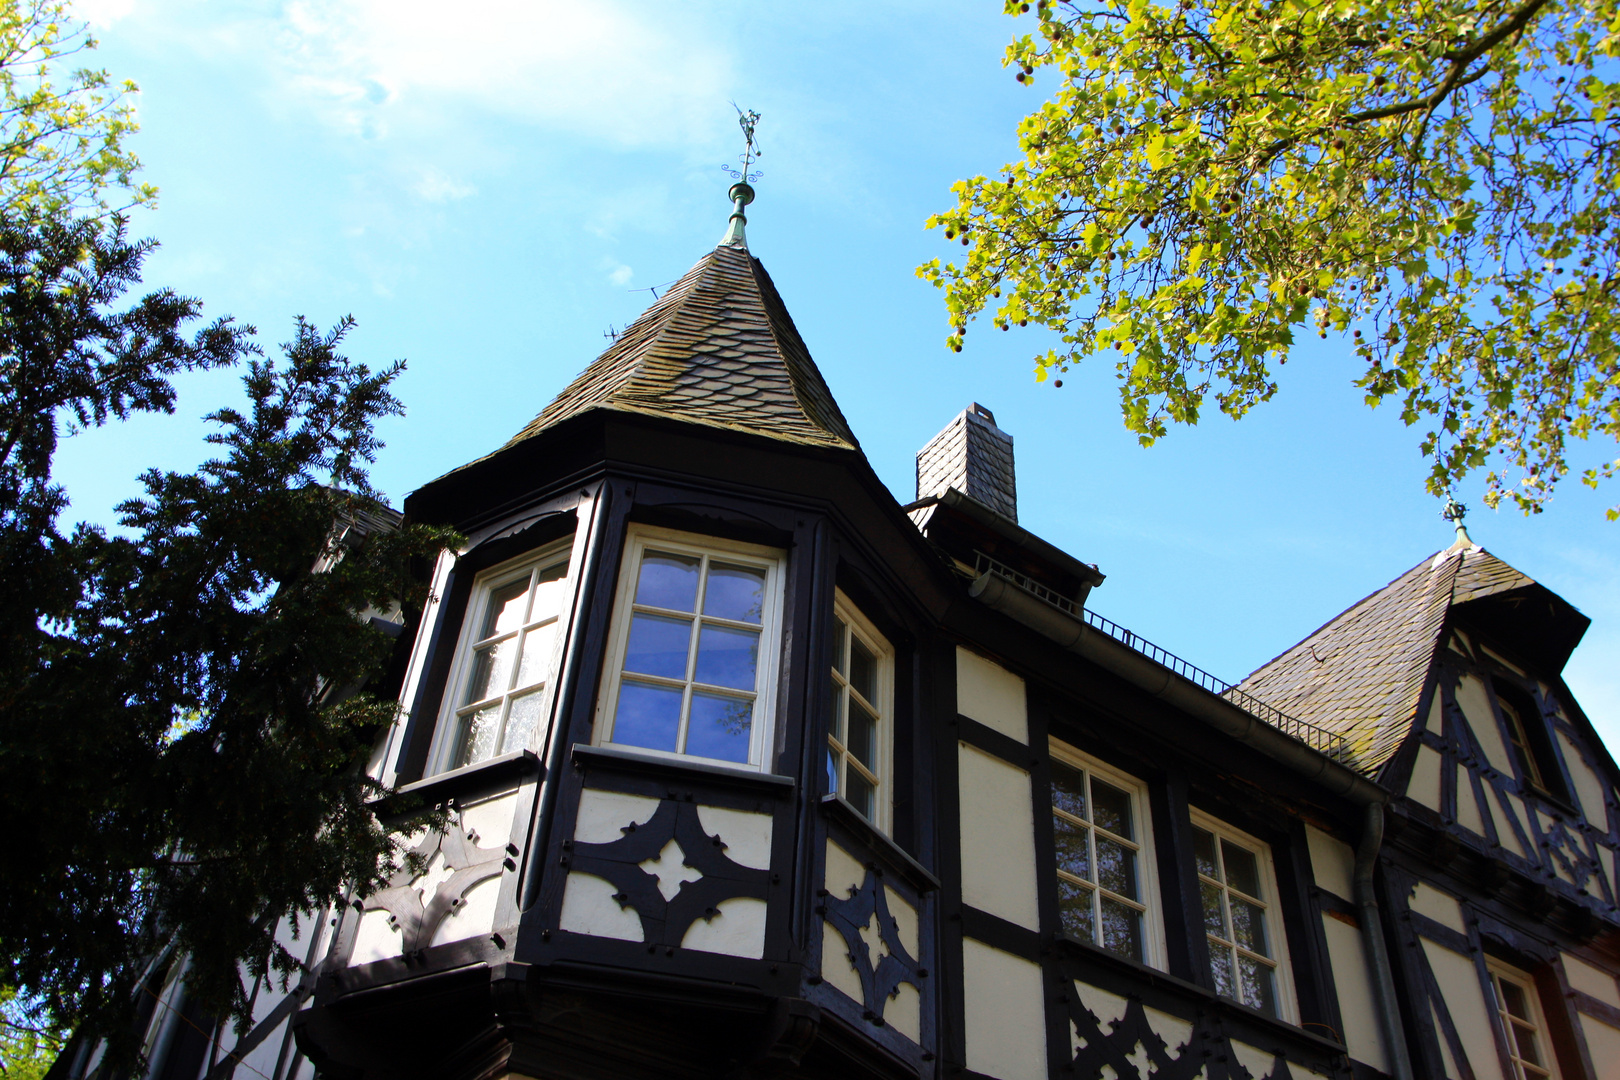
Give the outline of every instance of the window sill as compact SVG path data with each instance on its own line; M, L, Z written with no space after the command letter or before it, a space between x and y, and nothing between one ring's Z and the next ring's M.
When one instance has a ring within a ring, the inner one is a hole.
M796 783L792 777L733 767L641 753L627 749L576 743L572 749L572 761L579 768L600 768L608 771L636 773L689 784L716 786L786 797L795 789Z
M1335 1054L1347 1054L1347 1048L1338 1041L1316 1033L1291 1021L1270 1016L1234 1000L1217 994L1209 989L1140 962L1123 957L1061 932L1056 937L1057 946L1073 958L1108 965L1183 997L1225 1011L1229 1015L1267 1026L1281 1036L1305 1041L1322 1051Z
M936 890L942 885L938 878L891 839L880 831L836 794L828 794L820 797L822 812L853 832L872 849L874 856L891 870L906 880L919 894Z
M404 818L425 808L514 789L527 777L543 774L544 770L536 754L529 750L520 750L404 785L372 804L380 820L392 825L392 819Z

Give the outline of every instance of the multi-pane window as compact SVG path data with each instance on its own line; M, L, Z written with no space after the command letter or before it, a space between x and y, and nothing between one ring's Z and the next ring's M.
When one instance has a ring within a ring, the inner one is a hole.
M1509 1048L1515 1080L1546 1080L1557 1076L1556 1066L1551 1056L1545 1035L1546 1030L1533 982L1529 976L1492 959L1487 961L1498 1013Z
M628 546L605 697L606 742L664 753L739 764L761 764L775 667L780 555L767 549L694 540L645 529L632 535Z
M1285 999L1281 982L1285 977L1282 929L1274 903L1275 889L1267 846L1210 819L1200 818L1193 822L1194 849L1212 976L1216 991L1270 1016L1282 1016Z
M830 674L827 771L829 788L878 828L886 830L889 799L884 783L890 739L889 714L891 710L892 652L882 638L839 593L835 603L833 659Z
M527 747L540 723L550 686L568 568L568 549L563 547L513 566L503 567L481 576L474 585L457 665L453 675L437 755L438 771L454 769Z
M1055 757L1052 763L1052 793L1059 909L1063 932L1130 959L1148 963L1146 867L1142 845L1146 832L1137 785L1122 778L1098 776L1096 768L1071 757L1059 762Z
M1511 748L1526 782L1538 790L1562 798L1566 798L1543 720L1533 697L1499 677L1491 681L1497 704L1504 719Z

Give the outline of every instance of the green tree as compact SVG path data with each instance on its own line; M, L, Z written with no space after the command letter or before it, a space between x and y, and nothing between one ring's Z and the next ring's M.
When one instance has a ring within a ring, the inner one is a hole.
M38 1010L27 1009L17 999L14 991L0 987L0 1077L4 1080L41 1080L63 1046L63 1034L59 1026L53 1023Z
M69 0L0 0L0 210L13 214L26 210L53 211L68 208L94 212L108 210L108 190L120 190L123 206L152 202L157 190L132 179L140 164L125 140L138 129L130 97L138 88L130 81L115 84L106 70L71 66L97 45L86 26L72 17Z
M1604 0L1105 0L1007 2L1008 14L1033 16L1036 31L1013 40L1004 59L1020 83L1054 82L1052 96L1018 125L1021 156L998 173L956 183L957 207L928 221L971 248L958 262L930 261L918 273L945 290L956 349L971 320L987 311L1000 329L1032 322L1058 332L1061 345L1035 358L1041 381L1098 352L1114 352L1125 423L1145 445L1201 417L1207 397L1233 418L1271 397L1298 332L1338 335L1361 369L1355 382L1371 406L1392 398L1433 462L1426 483L1438 495L1485 465L1485 500L1537 511L1570 469L1571 437L1599 441L1596 455L1574 465L1593 487L1619 467L1611 441L1620 435L1620 368L1616 350L1620 105L1620 3Z
M361 615L420 601L416 561L435 555L449 534L394 522L366 479L377 448L374 420L402 411L389 389L402 364L374 372L338 353L348 320L323 335L301 320L279 355L269 359L228 319L200 326L198 303L162 290L120 309L151 245L129 243L119 222L33 220L0 225L0 579L0 816L27 834L0 871L0 985L16 987L56 1022L110 1041L115 1062L137 1058L140 981L163 953L185 957L187 992L214 1016L246 1018L243 977L295 975L300 961L273 938L277 923L324 909L352 885L364 891L385 879L400 851L367 804L380 790L363 769L377 730L394 719L396 705L356 689L382 669L391 640ZM141 411L173 411L175 374L245 359L246 405L213 412L215 457L192 473L145 472L143 496L120 505L120 533L58 526L67 499L49 473L60 424L93 425Z

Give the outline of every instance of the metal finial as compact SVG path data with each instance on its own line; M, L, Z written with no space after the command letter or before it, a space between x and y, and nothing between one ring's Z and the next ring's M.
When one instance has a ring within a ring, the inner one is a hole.
M722 239L721 244L735 244L747 249L744 228L746 224L745 207L754 200L754 191L750 184L764 175L752 166L762 154L755 137L755 129L761 115L752 110L745 112L733 103L738 113L738 121L745 138L745 150L739 157L743 168L739 170L728 164L722 164L721 168L736 181L728 192L734 206L727 231Z
M1465 527L1464 520L1468 508L1456 500L1454 496L1448 495L1447 501L1440 515L1445 520L1455 524L1457 539L1454 546L1459 547L1474 545Z

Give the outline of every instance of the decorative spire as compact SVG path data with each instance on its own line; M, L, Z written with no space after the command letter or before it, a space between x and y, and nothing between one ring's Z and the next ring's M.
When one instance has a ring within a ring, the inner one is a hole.
M1469 536L1464 523L1467 507L1459 502L1452 496L1448 495L1446 504L1440 515L1444 520L1454 523L1456 531L1456 539L1453 545L1453 550L1476 546Z
M745 209L754 199L755 193L750 183L761 178L763 173L751 167L763 155L755 140L755 130L760 114L752 110L745 112L733 103L738 113L739 125L745 137L745 151L739 156L743 166L740 171L727 164L720 166L736 181L729 190L728 197L732 199L734 207L727 230L720 245L734 245L746 250L747 246L745 231L746 222Z

